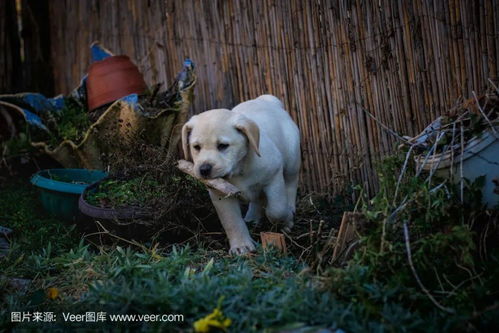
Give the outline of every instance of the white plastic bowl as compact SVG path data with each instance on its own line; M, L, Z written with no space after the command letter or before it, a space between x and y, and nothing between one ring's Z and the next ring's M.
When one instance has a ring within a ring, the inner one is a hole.
M463 153L459 155L455 155L453 160L451 153L437 154L431 156L425 161L425 156L419 156L415 159L419 168L422 164L424 170L436 170L435 173L440 176L449 176L452 167L453 179L456 183L460 181L461 175L461 159L462 161L462 176L472 181L481 176L485 176L485 184L482 190L484 204L485 202L488 208L496 208L499 204L499 195L494 192L496 186L493 182L494 179L499 179L499 134L495 134L491 129L484 131L482 135L469 141L465 146ZM496 133L499 133L499 127L496 127Z

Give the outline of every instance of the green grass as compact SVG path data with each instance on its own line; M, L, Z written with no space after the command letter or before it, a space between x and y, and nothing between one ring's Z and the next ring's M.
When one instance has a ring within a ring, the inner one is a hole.
M36 193L26 183L17 183L0 191L0 205L5 215L2 220L3 225L13 228L16 232L13 242L13 249L8 257L0 261L3 276L33 279L27 295L20 295L10 292L1 296L0 326L6 329L17 328L35 329L43 326L38 323L25 323L15 326L10 322L10 311L45 311L83 313L87 311L105 311L109 313L179 313L185 316L185 323L163 324L165 330L190 329L194 321L212 312L222 298L222 310L226 316L232 319L231 331L259 331L263 328L276 327L297 323L317 324L337 327L344 306L338 306L331 295L325 295L317 289L320 283L311 274L301 272L305 266L294 258L281 256L273 252L260 252L253 258L235 258L226 255L226 251L216 251L200 248L195 250L187 246L174 249L168 253L162 253L149 249L110 247L94 248L80 241L74 228L45 215L36 202ZM61 296L53 301L44 295L47 288L57 288ZM74 327L89 328L88 324L58 324L48 324L45 328L55 329L68 325ZM141 324L140 328L147 329L152 325L158 329L161 324ZM130 329L130 324L122 324Z
M94 253L83 245L63 255L53 257L48 253L30 258L30 266L44 274L40 278L44 283L38 287L57 287L62 295L55 302L47 299L35 305L28 305L33 296L27 296L21 309L34 311L41 308L56 312L67 311L78 313L89 311L103 311L110 313L160 314L165 313L184 314L186 322L162 325L166 329L190 328L194 321L212 312L220 299L222 312L232 320L231 332L259 331L266 327L275 327L298 322L336 326L345 305L338 305L331 295L324 295L313 288L313 281L309 275L300 276L301 265L291 258L282 258L272 254L259 253L256 257L249 259L227 257L223 254L200 250L194 251L187 248L175 249L165 258L158 259L146 253L120 248L107 252ZM7 305L6 312L19 310L19 303ZM141 323L134 326L146 329L150 325ZM25 324L20 327L37 327L37 324ZM128 323L122 327L131 327ZM86 324L78 325L89 328Z
M55 250L60 251L64 251L78 243L79 238L78 234L74 231L74 226L68 225L55 218L48 216L43 210L37 198L38 192L25 180L17 180L5 186L0 187L0 225L8 227L15 230L13 249L9 258L0 261L0 271L7 271L16 267L11 267L13 258L17 260L21 256L25 256L34 253L38 253L49 244L55 245Z

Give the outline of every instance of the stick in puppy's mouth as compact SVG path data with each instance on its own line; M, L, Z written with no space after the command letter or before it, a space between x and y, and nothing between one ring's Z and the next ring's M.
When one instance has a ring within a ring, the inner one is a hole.
M224 195L226 197L232 197L241 198L241 191L235 186L222 178L215 178L211 179L199 178L196 174L193 167L193 163L185 160L179 160L177 166L178 169L187 174L193 177L197 180L201 182L208 187L217 191Z

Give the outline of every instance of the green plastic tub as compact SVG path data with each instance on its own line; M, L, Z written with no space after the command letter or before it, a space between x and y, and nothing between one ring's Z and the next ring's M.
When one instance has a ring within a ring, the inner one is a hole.
M38 172L32 176L31 183L40 189L40 199L45 210L52 215L70 221L75 221L79 214L78 201L81 194L87 186L102 179L107 176L107 173L98 170L76 169L47 169Z

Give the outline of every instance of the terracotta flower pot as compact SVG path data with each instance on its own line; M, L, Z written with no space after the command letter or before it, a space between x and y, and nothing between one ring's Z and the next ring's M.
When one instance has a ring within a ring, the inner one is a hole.
M133 93L141 94L147 88L143 77L136 66L131 61L128 56L121 55L109 57L101 61L98 61L90 65L88 72L87 84L88 110L93 110L99 107L112 102Z

